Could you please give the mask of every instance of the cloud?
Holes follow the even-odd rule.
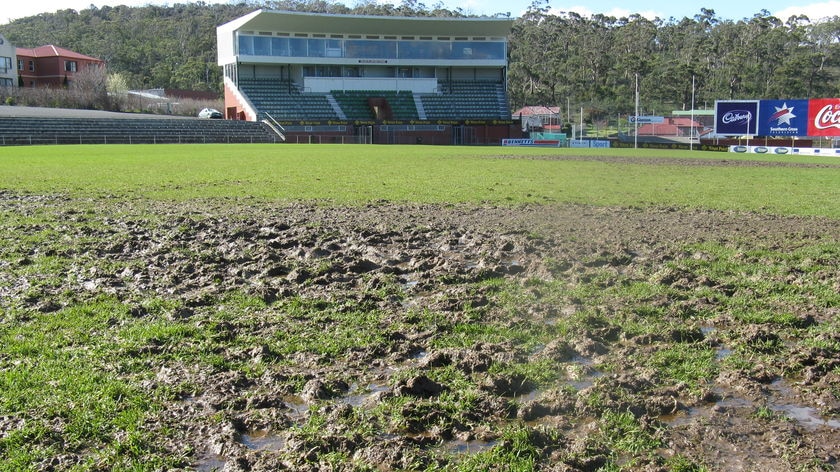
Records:
[[[791,16],[806,15],[809,19],[813,21],[836,16],[840,16],[840,1],[832,0],[827,2],[823,2],[800,6],[790,6],[772,14],[783,21],[787,21]]]
[[[652,21],[657,18],[664,18],[664,14],[652,10],[640,11],[633,11],[623,8],[615,7],[607,11],[597,12],[604,15],[617,18],[628,17],[633,14],[637,14]],[[591,17],[596,13],[586,6],[569,6],[571,7],[557,8],[551,8],[550,13],[558,16],[565,13],[573,12],[585,17]]]

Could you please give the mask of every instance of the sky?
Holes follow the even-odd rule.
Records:
[[[618,17],[637,13],[650,19],[658,17],[662,19],[692,17],[700,13],[701,7],[714,10],[718,18],[733,20],[750,18],[764,9],[784,21],[792,15],[804,14],[814,21],[823,17],[840,16],[840,0],[803,0],[801,4],[793,6],[789,0],[706,0],[701,3],[666,0],[655,0],[634,3],[617,0],[548,0],[553,13],[574,12],[582,15],[601,14]],[[0,12],[0,25],[19,18],[66,9],[84,10],[93,5],[98,7],[119,5],[142,6],[151,4],[160,5],[170,5],[190,2],[190,0],[167,1],[163,0],[26,0],[5,0]],[[520,16],[534,1],[527,0],[417,0],[418,4],[422,3],[429,7],[442,3],[446,7],[452,9],[460,7],[466,13],[484,15],[509,12],[513,18]],[[238,3],[237,0],[205,0],[205,3]],[[351,7],[357,4],[356,0],[339,0],[339,2]],[[400,0],[376,0],[399,4]]]

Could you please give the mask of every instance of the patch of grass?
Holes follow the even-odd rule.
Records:
[[[377,349],[385,345],[389,331],[382,323],[382,313],[359,306],[353,306],[320,300],[310,300],[296,298],[279,306],[279,316],[289,318],[287,329],[280,331],[270,343],[273,350],[280,355],[289,356],[299,352],[305,352],[321,356],[326,363],[347,355],[354,350]]]
[[[565,371],[553,359],[542,359],[538,360],[534,360],[524,363],[493,364],[489,373],[496,374],[517,378],[522,378],[524,382],[538,385],[545,385],[562,377]]]
[[[649,365],[674,382],[682,382],[688,385],[692,390],[698,390],[708,381],[716,376],[718,369],[715,350],[698,345],[676,345],[671,347],[667,347],[656,352],[649,358]]]
[[[778,418],[778,414],[766,405],[758,406],[753,413],[753,417],[762,420],[766,421],[770,421]]]
[[[102,298],[85,304],[72,306],[55,313],[38,315],[26,323],[11,326],[7,324],[0,326],[0,345],[4,346],[0,360],[0,411],[29,419],[0,439],[0,463],[19,464],[24,470],[41,459],[67,451],[84,452],[89,459],[103,467],[118,470],[154,463],[165,468],[178,466],[177,459],[164,454],[153,445],[157,442],[151,432],[143,428],[143,420],[159,406],[156,400],[132,382],[118,375],[120,359],[114,355],[114,340],[111,336],[110,326],[128,320],[128,309],[111,298]]]
[[[545,428],[538,430],[522,425],[512,425],[506,428],[497,442],[492,448],[467,457],[457,463],[453,470],[466,472],[477,471],[497,470],[529,472],[535,470],[537,461],[544,455],[552,449],[561,446],[561,437],[559,432]]]
[[[169,200],[208,198],[253,197],[266,200],[315,200],[340,204],[378,201],[532,203],[582,203],[600,205],[667,206],[839,217],[837,182],[840,177],[840,167],[813,168],[748,166],[688,166],[669,162],[671,156],[706,161],[748,159],[715,153],[638,150],[547,150],[476,147],[293,145],[266,145],[232,146],[225,145],[81,146],[12,147],[5,152],[0,188],[26,192],[47,193],[60,192],[83,196],[119,195]],[[832,162],[825,158],[797,158],[801,162]],[[773,155],[750,160],[775,161]],[[589,155],[600,159],[585,160]]]
[[[646,452],[653,452],[663,444],[650,429],[643,426],[631,412],[616,412],[607,410],[601,417],[601,432],[606,443],[611,450],[639,455]]]
[[[678,454],[671,457],[666,460],[666,465],[671,472],[708,472],[707,468],[701,465],[695,463],[685,456]]]

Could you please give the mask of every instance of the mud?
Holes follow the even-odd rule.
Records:
[[[6,246],[0,266],[0,298],[4,311],[49,313],[104,294],[119,298],[138,318],[156,316],[145,302],[152,297],[175,301],[167,320],[209,331],[221,361],[215,365],[184,363],[166,353],[172,346],[152,343],[122,354],[145,360],[148,374],[135,381],[150,394],[165,388],[180,392],[146,418],[143,427],[160,433],[158,448],[181,458],[185,470],[412,470],[453,466],[468,456],[511,446],[504,432],[513,425],[528,429],[537,470],[586,471],[612,464],[631,470],[667,470],[675,457],[712,470],[837,470],[840,457],[840,360],[838,333],[825,330],[822,342],[809,345],[794,340],[800,330],[837,325],[840,307],[787,306],[794,319],[786,327],[739,321],[710,298],[679,296],[713,289],[722,295],[738,289],[681,268],[680,261],[703,259],[695,245],[713,243],[737,248],[768,247],[783,252],[811,244],[837,246],[840,222],[827,219],[661,208],[604,208],[579,205],[506,207],[455,205],[401,205],[383,202],[348,209],[297,203],[271,204],[246,201],[171,203],[109,200],[83,201],[60,197],[0,193],[6,212],[49,220],[52,224],[3,223]],[[494,279],[528,288],[534,280],[565,281],[569,286],[596,285],[607,274],[603,288],[625,280],[651,280],[668,289],[651,303],[675,319],[669,332],[640,333],[615,320],[633,311],[624,300],[599,300],[596,308],[580,294],[543,300],[538,292],[515,310],[505,308]],[[382,313],[380,338],[330,355],[314,350],[283,351],[276,341],[296,323],[331,333],[346,329],[337,319],[296,319],[288,304],[301,300]],[[463,322],[488,323],[513,329],[527,322],[552,326],[578,316],[582,325],[533,349],[512,339],[482,342],[466,347],[439,345],[449,326]],[[712,347],[720,370],[697,389],[673,381],[639,361],[672,346]],[[617,451],[602,440],[599,424],[605,412],[631,413],[641,427],[661,441],[654,454]],[[546,362],[560,373],[547,382],[499,371],[499,364]],[[61,278],[27,272],[23,269],[44,253],[73,260]],[[232,319],[219,319],[232,292],[260,299],[263,304]],[[8,435],[29,418],[3,412],[0,435]],[[464,380],[471,385],[464,411],[445,408],[440,398],[462,399]],[[83,464],[86,451],[66,451],[59,464]],[[824,285],[840,292],[840,275],[827,271]],[[747,352],[757,360],[746,366],[726,361]],[[382,410],[397,411],[403,420],[389,423]],[[417,321],[430,313],[441,321],[436,325]],[[56,238],[23,238],[51,230]],[[787,275],[794,286],[800,276],[793,267]],[[434,376],[444,369],[451,377]]]

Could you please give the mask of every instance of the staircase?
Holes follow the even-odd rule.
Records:
[[[427,120],[427,116],[420,94],[413,94],[413,97],[419,120]]]

